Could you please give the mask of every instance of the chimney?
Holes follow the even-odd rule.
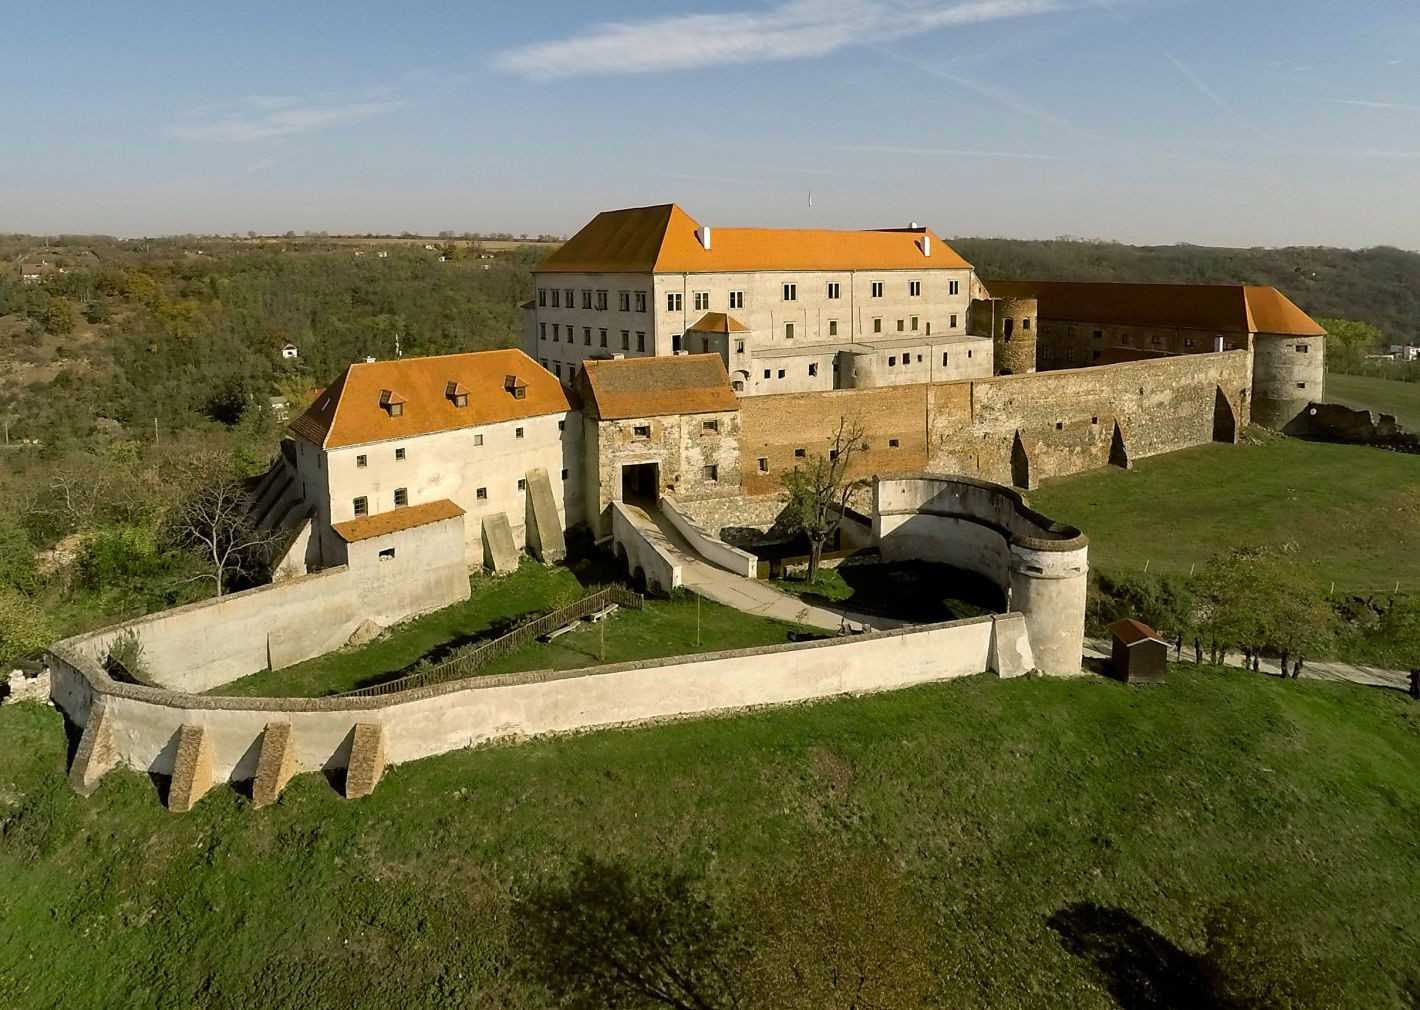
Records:
[[[703,224],[699,230],[698,238],[704,249],[707,251],[711,250],[712,244],[712,238],[711,227]]]
[[[910,221],[909,229],[914,231],[919,229],[919,225],[917,221]]]
[[[931,256],[931,235],[924,232],[922,241],[922,245],[924,256],[929,257]]]

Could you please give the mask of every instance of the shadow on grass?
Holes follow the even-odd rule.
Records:
[[[1049,917],[1048,924],[1059,936],[1064,949],[1088,963],[1104,987],[1123,1010],[1232,1010],[1234,1003],[1219,998],[1203,970],[1201,959],[1182,949],[1125,910],[1081,902],[1061,909]]]
[[[1003,612],[1006,608],[1006,599],[1000,587],[984,576],[950,566],[923,562],[844,564],[835,569],[836,577],[851,590],[848,596],[836,598],[807,589],[794,592],[807,603],[847,608],[865,614],[923,623],[949,621]],[[784,580],[792,586],[794,579]]]

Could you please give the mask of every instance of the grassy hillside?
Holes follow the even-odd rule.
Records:
[[[458,753],[391,769],[373,797],[348,803],[317,774],[296,778],[277,807],[258,812],[222,786],[187,816],[166,814],[146,776],[115,772],[88,801],[74,796],[64,780],[64,735],[58,715],[33,704],[0,709],[0,1005],[20,1008],[529,1007],[556,1006],[582,946],[599,949],[603,927],[649,916],[660,924],[619,953],[644,962],[648,936],[668,940],[674,964],[740,988],[747,1008],[849,1007],[844,995],[825,995],[827,971],[860,974],[873,1005],[972,1008],[1220,1007],[1199,962],[1209,912],[1232,900],[1258,916],[1237,979],[1316,979],[1342,990],[1333,1006],[1399,1010],[1420,981],[1414,954],[1420,935],[1420,707],[1393,693],[1180,666],[1165,687],[1141,690],[1097,679],[997,681],[989,676],[862,699]],[[560,922],[569,949],[546,946],[548,915]],[[588,856],[601,861],[591,874],[575,872]],[[684,888],[655,881],[683,872]]]
[[[1390,590],[1398,579],[1403,589],[1420,590],[1420,458],[1366,447],[1322,444],[1278,437],[1261,445],[1209,445],[1139,461],[1132,472],[1109,468],[1047,482],[1030,496],[1031,504],[1051,517],[1079,526],[1090,538],[1091,564],[1114,570],[1141,570],[1147,562],[1153,572],[1187,572],[1191,565],[1231,546],[1295,544],[1322,581],[1347,590]]]
[[[1132,246],[1115,243],[1066,240],[1042,241],[964,238],[951,240],[953,245],[987,279],[1080,280],[1186,283],[1240,283],[1276,286],[1313,316],[1361,320],[1374,324],[1396,342],[1420,340],[1420,253],[1388,248],[1353,250],[1322,247],[1230,249],[1184,245],[1160,246]]]
[[[1326,400],[1358,408],[1365,408],[1394,414],[1399,422],[1412,431],[1420,431],[1420,383],[1402,382],[1377,378],[1329,373],[1326,378]]]

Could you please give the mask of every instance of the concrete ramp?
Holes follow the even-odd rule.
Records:
[[[484,566],[496,573],[505,573],[517,570],[519,558],[508,519],[505,513],[500,512],[483,518],[481,531],[484,562]]]
[[[526,521],[525,538],[528,551],[539,560],[548,564],[560,563],[566,556],[565,535],[561,524],[547,471],[541,467],[526,472]]]

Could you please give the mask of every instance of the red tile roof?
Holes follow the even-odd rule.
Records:
[[[585,390],[584,400],[599,418],[605,420],[730,411],[738,410],[738,401],[730,387],[723,360],[718,354],[706,354],[618,359],[586,360],[578,379],[579,387]]]
[[[333,524],[332,529],[346,542],[353,543],[465,515],[465,510],[451,500],[441,499]]]

